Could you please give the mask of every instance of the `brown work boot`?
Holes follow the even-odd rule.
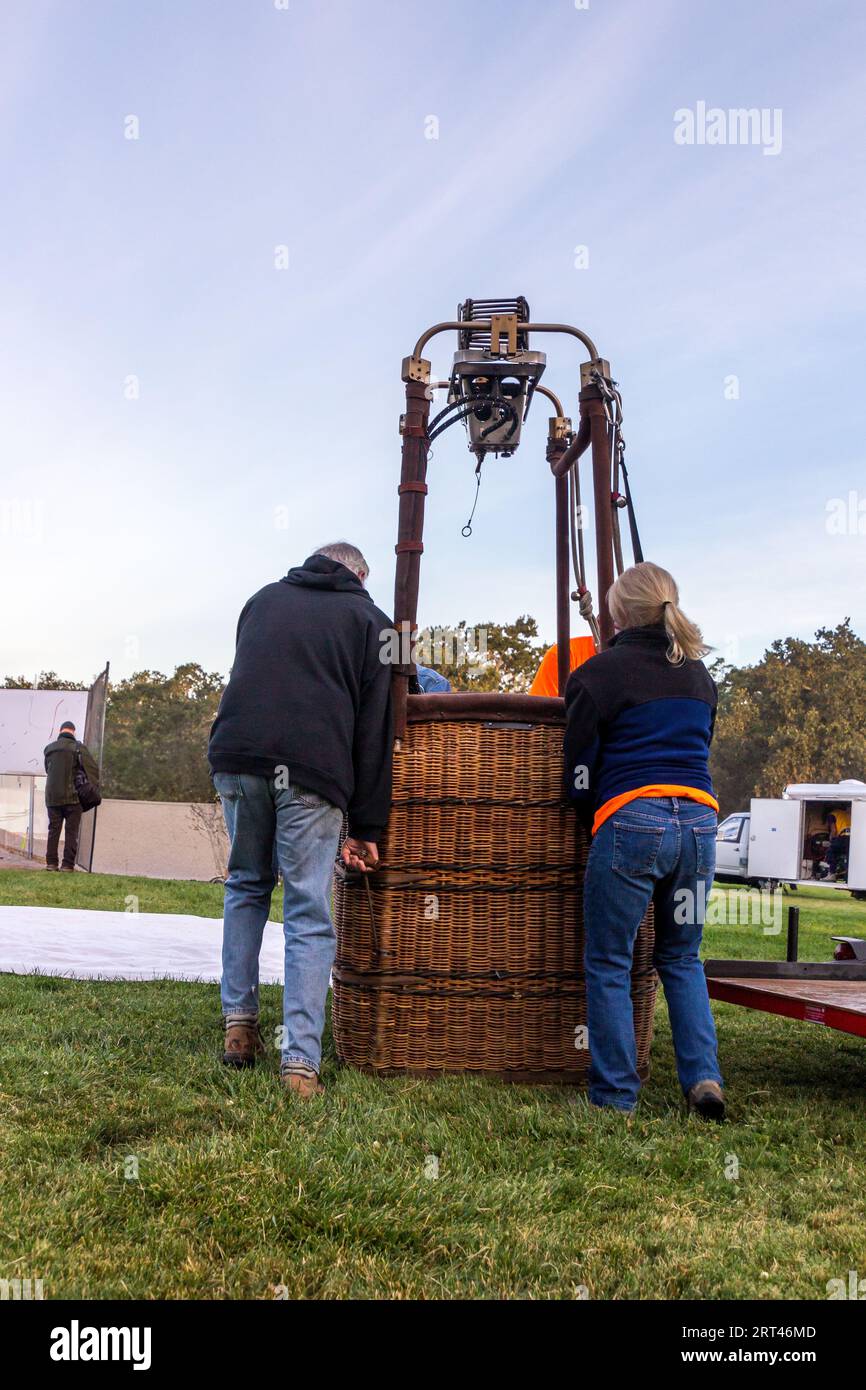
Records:
[[[60,867],[60,872],[74,873],[75,869],[73,865],[62,864]]]
[[[689,1112],[697,1114],[703,1119],[720,1122],[725,1119],[726,1111],[724,1095],[721,1085],[713,1080],[705,1080],[694,1085],[688,1092],[686,1098]]]
[[[281,1067],[281,1082],[286,1090],[302,1099],[307,1100],[324,1094],[324,1089],[315,1070],[295,1063],[291,1063]]]
[[[45,864],[46,871],[53,872],[58,872],[60,867],[56,864]]]
[[[266,1047],[261,1033],[257,1016],[253,1015],[226,1015],[224,1049],[222,1061],[224,1065],[240,1069],[254,1067],[257,1058],[265,1055]]]

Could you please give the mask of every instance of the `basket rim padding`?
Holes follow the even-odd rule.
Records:
[[[407,696],[407,719],[409,723],[436,722],[440,721],[503,722],[512,721],[537,725],[565,725],[565,704],[562,698],[488,692],[452,692]]]

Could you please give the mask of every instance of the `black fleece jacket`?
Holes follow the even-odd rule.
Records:
[[[284,766],[291,781],[319,793],[348,814],[350,835],[376,842],[387,822],[390,807],[392,763],[391,668],[380,660],[382,633],[393,626],[348,567],[316,554],[279,581],[266,586],[248,601],[239,617],[235,660],[210,736],[208,758],[212,772],[249,773],[271,777]]]
[[[61,733],[58,738],[44,748],[44,759],[46,772],[45,801],[48,807],[80,804],[74,780],[80,756],[83,768],[92,784],[97,787],[99,783],[99,767],[86,746],[70,733]]]

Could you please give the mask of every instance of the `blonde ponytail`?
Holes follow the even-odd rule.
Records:
[[[669,640],[667,658],[673,664],[681,664],[686,660],[698,660],[709,652],[699,628],[680,610],[678,587],[669,572],[650,562],[642,562],[626,570],[615,582],[608,594],[608,608],[615,624],[621,630],[637,626],[663,625]]]

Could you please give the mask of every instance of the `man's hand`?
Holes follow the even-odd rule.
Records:
[[[341,848],[341,858],[343,863],[347,868],[365,873],[374,870],[378,867],[378,849],[376,843],[360,840],[353,837],[347,837]]]

